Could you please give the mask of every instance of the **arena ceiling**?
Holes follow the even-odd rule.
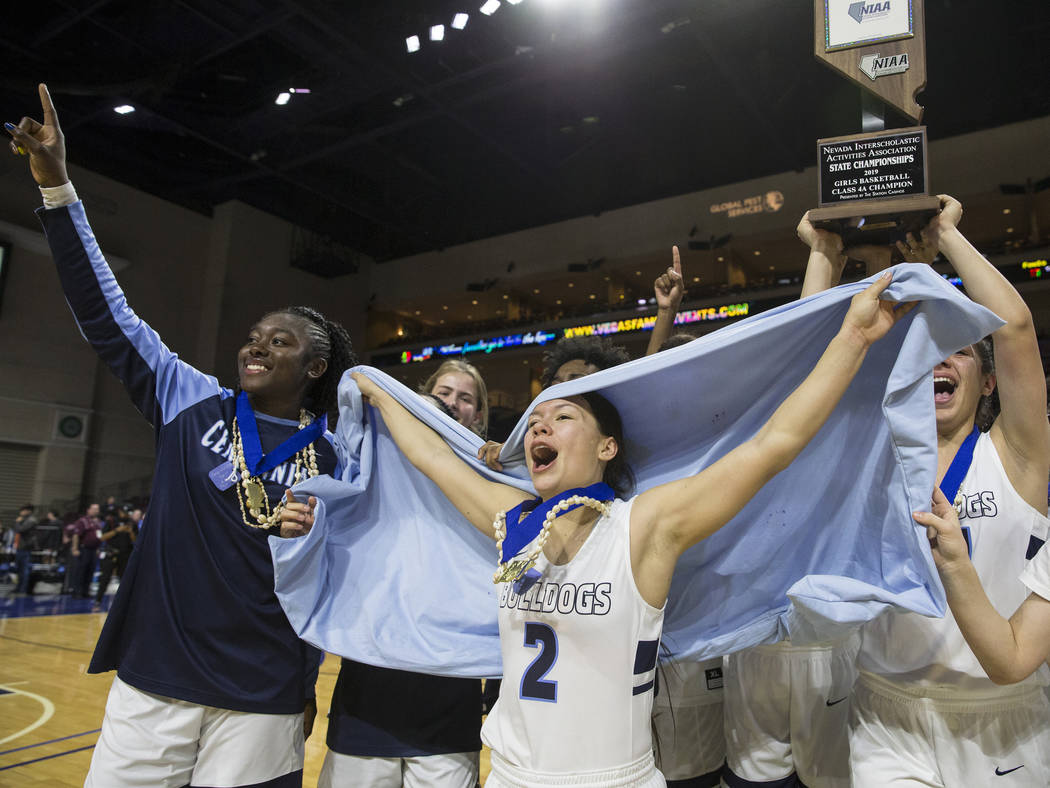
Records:
[[[816,138],[858,131],[860,90],[816,62],[812,53],[813,3],[803,0],[506,0],[491,17],[477,12],[482,0],[382,0],[378,2],[315,0],[41,0],[8,8],[0,32],[5,61],[0,80],[5,121],[36,113],[35,83],[47,81],[60,110],[72,162],[203,213],[231,198],[246,202],[382,260],[814,164]],[[922,98],[931,140],[1050,114],[1050,12],[1045,2],[988,3],[983,0],[926,0],[929,87]],[[463,31],[448,26],[457,11],[470,14]],[[444,23],[444,41],[429,41],[429,27]],[[408,53],[405,37],[420,35],[420,51]],[[291,93],[283,106],[274,100],[292,88],[310,91]]]

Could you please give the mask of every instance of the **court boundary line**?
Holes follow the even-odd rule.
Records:
[[[28,640],[5,634],[0,634],[0,639],[9,640],[33,646],[83,653],[93,653],[94,649],[80,648],[71,647],[54,644]]]
[[[101,732],[101,728],[83,732],[65,736],[33,744],[10,749],[4,751],[0,751],[0,756],[23,750],[43,746],[52,743]]]
[[[38,762],[59,757],[94,748],[96,744],[86,746],[30,760],[0,767],[0,771],[2,771],[21,766],[29,765]]]
[[[29,733],[47,723],[54,716],[55,708],[53,702],[49,699],[41,695],[23,690],[22,689],[12,690],[12,694],[17,694],[32,698],[38,702],[43,706],[44,712],[34,723],[23,729],[0,740],[0,744],[5,744]],[[4,685],[0,685],[0,688],[8,689]]]

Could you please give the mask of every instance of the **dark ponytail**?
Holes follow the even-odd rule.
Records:
[[[982,432],[987,432],[1000,412],[1000,405],[997,385],[989,395],[982,395],[978,402],[975,423]],[[978,364],[980,375],[995,375],[993,337],[989,335],[973,345]]]
[[[614,438],[618,448],[617,455],[605,465],[602,481],[609,485],[620,498],[628,498],[635,485],[635,478],[626,458],[626,446],[623,435],[622,421],[616,408],[603,396],[593,391],[579,395],[586,403],[597,423],[600,433],[605,436]]]

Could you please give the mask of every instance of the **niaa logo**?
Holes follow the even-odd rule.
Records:
[[[890,9],[891,3],[887,0],[884,2],[856,2],[849,4],[848,13],[856,22],[861,23],[872,18],[884,17],[890,13]]]

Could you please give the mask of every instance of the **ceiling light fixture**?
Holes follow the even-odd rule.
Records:
[[[421,44],[420,39],[418,35],[413,35],[406,38],[405,40],[408,53],[413,53],[419,51]]]
[[[479,10],[482,14],[490,16],[496,12],[501,5],[500,0],[486,0],[486,2],[481,6]]]
[[[114,107],[114,112],[123,115],[131,113],[135,111],[134,107],[130,105],[125,104]]]
[[[275,104],[281,106],[288,104],[290,100],[291,94],[288,92],[281,92],[275,100]]]
[[[460,12],[456,13],[451,23],[451,27],[458,30],[463,30],[466,26],[470,16],[466,13]]]
[[[443,24],[430,26],[429,35],[431,41],[441,41],[444,39],[445,29]]]

